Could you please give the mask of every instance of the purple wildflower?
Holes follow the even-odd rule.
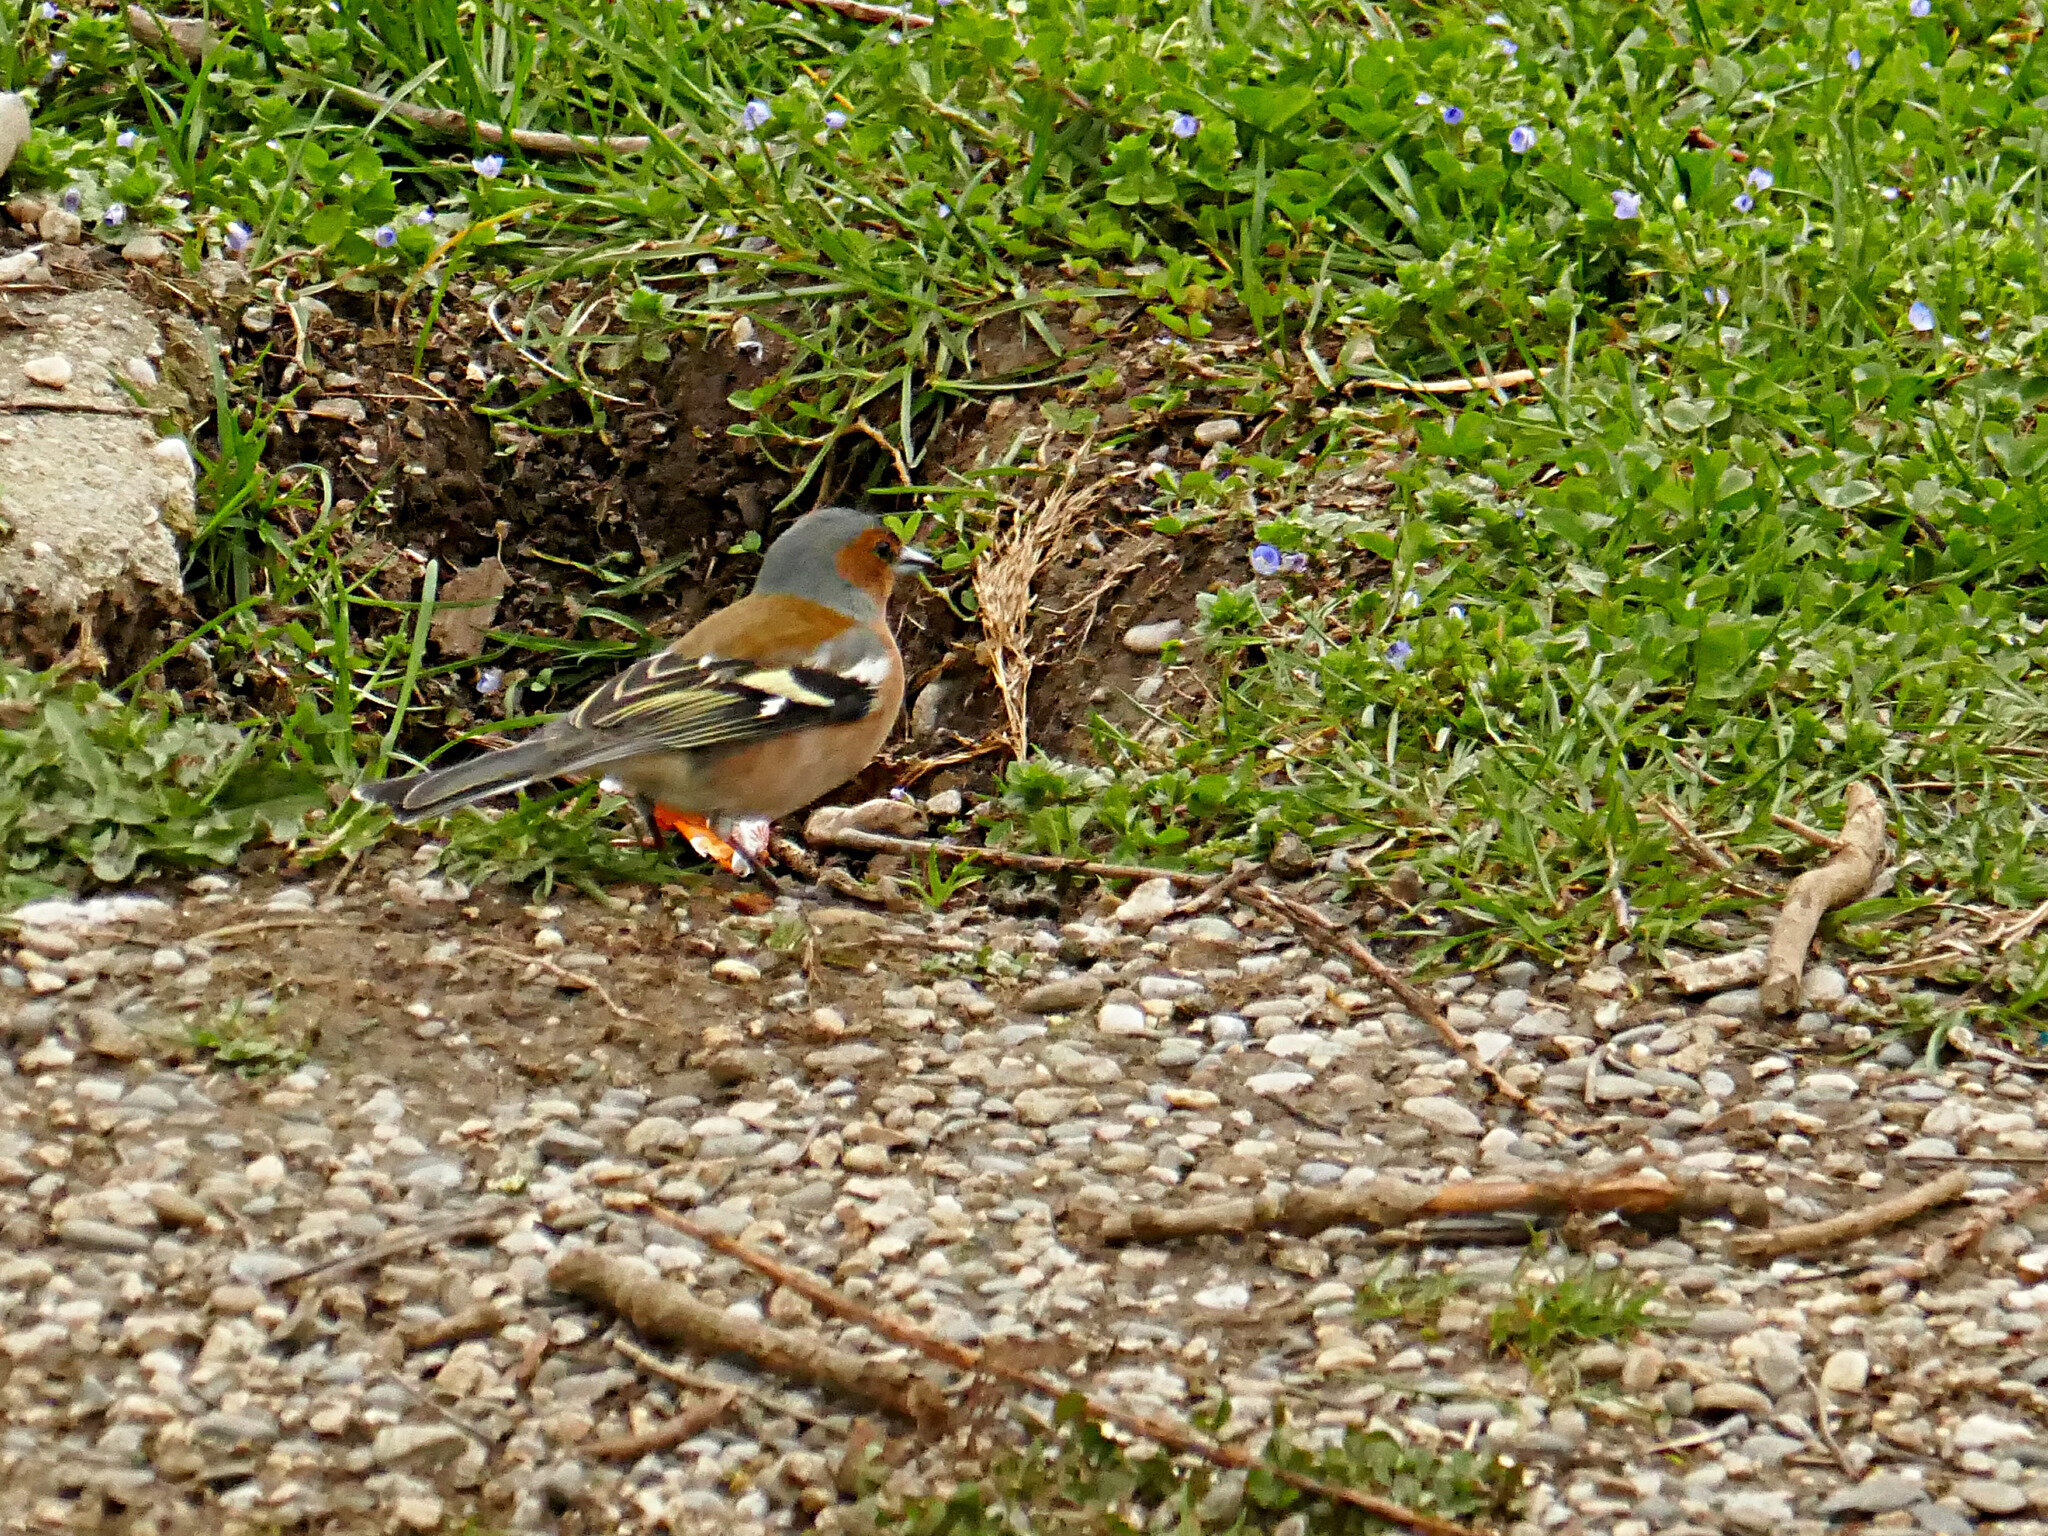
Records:
[[[479,671],[475,687],[478,694],[484,696],[490,696],[500,691],[504,685],[504,673],[500,668],[488,667]]]
[[[1387,646],[1385,654],[1388,664],[1397,670],[1404,668],[1413,651],[1411,644],[1405,640],[1397,639]]]
[[[232,253],[239,253],[247,249],[254,239],[252,233],[247,225],[237,220],[229,223],[225,233],[226,248]]]
[[[1271,576],[1277,574],[1282,568],[1283,562],[1281,552],[1274,546],[1268,543],[1260,543],[1251,550],[1250,562],[1255,574],[1262,576]]]
[[[117,227],[125,222],[128,211],[124,204],[117,202],[109,205],[103,215],[103,222],[110,227]]]
[[[1519,125],[1511,131],[1508,139],[1509,149],[1518,154],[1526,154],[1535,146],[1537,135],[1534,129],[1526,125]]]
[[[773,114],[769,105],[761,98],[751,98],[745,105],[740,115],[742,126],[751,131],[757,130],[768,123]]]
[[[1446,125],[1455,127],[1463,122],[1465,115],[1463,109],[1453,104],[1446,104],[1441,111],[1442,120]]]
[[[1925,18],[1931,14],[1931,0],[1909,0],[1908,10],[1909,15],[1917,19]]]
[[[835,132],[845,128],[849,120],[847,114],[836,109],[826,111],[823,120],[827,129]]]
[[[379,227],[374,233],[373,240],[376,246],[387,249],[393,247],[397,242],[399,232],[392,226],[387,224]]]
[[[1846,60],[1847,66],[1851,71],[1860,70],[1863,62],[1862,56],[1859,48],[1852,47],[1847,51]]]
[[[505,161],[502,155],[492,153],[473,159],[472,165],[475,175],[486,180],[495,179],[503,172]]]
[[[1638,218],[1640,213],[1640,196],[1624,189],[1616,188],[1610,194],[1613,201],[1613,216],[1618,220],[1626,221]]]
[[[119,148],[132,148],[137,142],[138,136],[133,129],[123,129],[117,134],[115,142]]]
[[[1733,205],[1737,211],[1746,214],[1754,208],[1754,199],[1748,192],[1738,193],[1733,201]]]
[[[1200,132],[1201,124],[1200,118],[1191,113],[1181,112],[1174,116],[1169,125],[1171,133],[1176,137],[1184,140],[1193,138]]]
[[[1925,302],[1915,301],[1908,310],[1908,321],[1914,330],[1923,334],[1933,332],[1936,328],[1937,322],[1934,312]]]

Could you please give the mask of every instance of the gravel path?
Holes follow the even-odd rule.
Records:
[[[614,1347],[614,1320],[549,1289],[550,1259],[580,1244],[639,1257],[709,1301],[873,1352],[880,1345],[648,1218],[665,1201],[963,1342],[1027,1339],[1086,1346],[1078,1381],[1137,1410],[1186,1415],[1227,1394],[1231,1437],[1258,1437],[1278,1410],[1309,1441],[1378,1426],[1419,1447],[1500,1451],[1528,1470],[1516,1532],[1817,1531],[1846,1520],[1937,1532],[2046,1530],[2048,1209],[2028,1211],[1931,1284],[1857,1284],[1876,1258],[1909,1258],[1969,1217],[1968,1203],[1827,1254],[1759,1266],[1727,1254],[1723,1222],[1658,1238],[1610,1223],[1576,1234],[1592,1263],[1664,1282],[1668,1330],[1528,1364],[1487,1348],[1486,1313],[1515,1286],[1521,1245],[1409,1249],[1421,1269],[1465,1280],[1432,1323],[1359,1320],[1352,1298],[1393,1252],[1359,1231],[1096,1251],[1066,1216],[1077,1207],[1362,1181],[1605,1169],[1635,1158],[1724,1173],[1767,1191],[1782,1223],[1849,1209],[1971,1161],[1970,1203],[2002,1201],[2048,1151],[2048,1086],[1997,1063],[1926,1073],[1901,1046],[1851,1061],[1892,1005],[1860,996],[1828,967],[1808,976],[1827,1010],[1765,1024],[1749,991],[1675,999],[1624,951],[1578,976],[1521,963],[1437,986],[1456,1026],[1574,1133],[1523,1119],[1385,994],[1244,909],[1156,925],[1105,904],[1089,922],[797,907],[744,917],[714,893],[638,892],[531,908],[444,882],[382,850],[347,888],[205,876],[175,894],[33,907],[0,969],[0,1524],[0,1529],[455,1530],[474,1514],[494,1529],[737,1531],[851,1527],[839,1471],[860,1407],[703,1360],[691,1370],[760,1388],[674,1451],[613,1463],[578,1448],[656,1425],[697,1394],[646,1372]],[[470,1229],[295,1285],[300,1269],[469,1213]],[[938,1455],[892,1440],[907,1487]],[[1555,1244],[1533,1262],[1561,1274],[1587,1263]]]

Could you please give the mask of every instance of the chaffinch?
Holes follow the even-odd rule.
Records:
[[[905,671],[885,613],[897,572],[935,564],[868,514],[837,507],[817,509],[797,521],[767,549],[754,591],[603,686],[575,708],[509,749],[443,769],[357,786],[356,798],[388,806],[400,822],[419,822],[546,778],[602,771],[605,788],[632,797],[658,843],[665,828],[686,832],[693,847],[740,873],[765,852],[769,822],[807,805],[857,774],[877,755],[901,708]]]

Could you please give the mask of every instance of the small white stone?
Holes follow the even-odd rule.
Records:
[[[1183,627],[1179,620],[1167,620],[1131,626],[1122,636],[1122,643],[1127,650],[1139,655],[1156,655],[1161,653],[1168,644],[1181,636]]]
[[[1275,1096],[1293,1092],[1311,1085],[1314,1081],[1313,1075],[1299,1070],[1282,1070],[1254,1075],[1246,1079],[1246,1087],[1256,1094]]]
[[[1248,1286],[1240,1282],[1227,1282],[1212,1286],[1196,1293],[1193,1299],[1198,1306],[1215,1311],[1241,1311],[1250,1304],[1250,1291]]]
[[[1203,421],[1194,428],[1193,437],[1197,444],[1206,447],[1237,441],[1242,435],[1243,429],[1241,422],[1235,418],[1221,417]]]
[[[716,980],[737,984],[757,982],[761,977],[761,970],[751,963],[736,957],[728,957],[715,962],[711,968],[711,975]]]
[[[544,952],[560,951],[566,947],[566,939],[559,930],[551,927],[543,927],[535,933],[532,942],[535,949]]]
[[[1140,883],[1119,906],[1113,916],[1114,921],[1126,928],[1147,930],[1170,915],[1177,900],[1174,882],[1164,877],[1157,877]]]
[[[1123,1002],[1105,1002],[1098,1010],[1096,1024],[1102,1034],[1126,1036],[1143,1036],[1152,1033],[1148,1017],[1142,1008]]]
[[[21,365],[23,374],[31,383],[53,390],[64,390],[72,381],[75,372],[70,361],[62,355],[55,354],[29,359]]]
[[[1859,1349],[1848,1348],[1833,1352],[1824,1364],[1820,1377],[1820,1384],[1827,1391],[1840,1394],[1855,1394],[1863,1391],[1868,1381],[1870,1366],[1868,1355]]]
[[[1407,1098],[1402,1105],[1403,1112],[1423,1121],[1448,1135],[1464,1137],[1478,1137],[1484,1129],[1483,1123],[1475,1112],[1455,1099],[1439,1095],[1426,1095]]]

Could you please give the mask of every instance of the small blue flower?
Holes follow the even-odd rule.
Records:
[[[240,221],[231,221],[227,227],[225,234],[225,245],[230,252],[239,253],[247,249],[252,242],[253,236],[248,226]]]
[[[1936,328],[1937,322],[1933,311],[1925,302],[1915,301],[1908,310],[1908,320],[1914,330],[1923,334],[1933,332]]]
[[[835,132],[844,129],[848,122],[848,114],[836,109],[826,111],[823,120],[827,129]]]
[[[1310,563],[1306,552],[1293,551],[1284,553],[1281,557],[1282,570],[1287,573],[1298,574],[1306,572]]]
[[[951,205],[941,199],[935,205],[935,210],[940,219],[951,219],[954,210]]]
[[[82,202],[82,195],[79,189],[71,188],[64,192],[60,200],[65,211],[76,213],[80,209]]]
[[[1463,109],[1453,104],[1446,104],[1441,111],[1442,122],[1450,126],[1457,126],[1464,120],[1465,114]]]
[[[68,63],[68,52],[60,50],[53,52],[50,56],[50,66],[53,71],[63,69]]]
[[[1424,91],[1417,94],[1414,99],[1415,105],[1424,107],[1434,104],[1435,98],[1431,93]]]
[[[475,687],[478,695],[489,696],[500,691],[504,685],[504,673],[500,668],[488,667],[479,671]]]
[[[505,163],[502,155],[493,153],[475,158],[472,162],[473,170],[478,177],[487,180],[494,179],[502,173]]]
[[[59,9],[53,0],[43,0],[38,7],[38,13],[43,21],[55,21],[59,15]]]
[[[117,202],[109,205],[103,215],[104,223],[110,227],[117,227],[125,222],[127,215],[127,210],[124,204]]]
[[[1932,8],[1931,0],[1909,0],[1908,10],[1909,15],[1917,19],[1929,16]]]
[[[1175,115],[1170,122],[1170,130],[1175,137],[1185,140],[1193,138],[1200,132],[1201,124],[1200,118],[1191,113],[1182,112]]]
[[[1613,201],[1613,215],[1618,220],[1626,221],[1638,218],[1640,211],[1640,197],[1632,192],[1618,188],[1612,190],[1610,194]]]
[[[397,243],[398,233],[394,227],[388,224],[375,229],[373,240],[376,246],[387,249],[393,247]]]
[[[1413,649],[1409,641],[1397,639],[1387,646],[1385,654],[1388,664],[1397,670],[1404,668],[1413,653]]]
[[[1708,285],[1704,291],[1704,296],[1707,302],[1719,309],[1725,309],[1730,300],[1729,290],[1724,286]]]
[[[115,142],[119,148],[131,148],[136,144],[138,136],[133,129],[124,129],[117,134]]]
[[[745,105],[740,115],[742,126],[749,130],[757,130],[768,123],[773,115],[772,110],[766,102],[759,98],[751,98]]]
[[[1486,25],[1496,27],[1505,27],[1509,24],[1508,19],[1503,13],[1495,12],[1487,15],[1484,19]]]
[[[1277,574],[1282,568],[1282,554],[1274,545],[1262,543],[1255,546],[1251,552],[1250,563],[1256,575],[1269,576]]]
[[[1496,45],[1499,51],[1511,58],[1519,52],[1519,45],[1514,40],[1507,38],[1497,39]]]
[[[1846,58],[1847,67],[1852,71],[1859,70],[1862,66],[1862,56],[1859,48],[1852,47],[1847,51]]]
[[[1887,186],[1879,189],[1879,195],[1882,200],[1889,202],[1897,200],[1899,196],[1899,188]]]
[[[1769,190],[1774,184],[1774,174],[1770,171],[1761,167],[1750,170],[1745,178],[1745,184],[1754,190],[1761,191]]]
[[[434,221],[435,213],[431,206],[426,206],[416,212],[412,217],[412,222],[416,225],[429,225]]]
[[[1464,620],[1466,616],[1466,611],[1462,604],[1453,604],[1448,607],[1447,612],[1450,617],[1457,620]]]
[[[1537,135],[1534,129],[1526,125],[1519,125],[1510,132],[1508,140],[1509,148],[1517,154],[1526,154],[1535,146]]]
[[[1754,199],[1747,191],[1737,195],[1733,201],[1733,205],[1737,211],[1746,214],[1754,208]]]

